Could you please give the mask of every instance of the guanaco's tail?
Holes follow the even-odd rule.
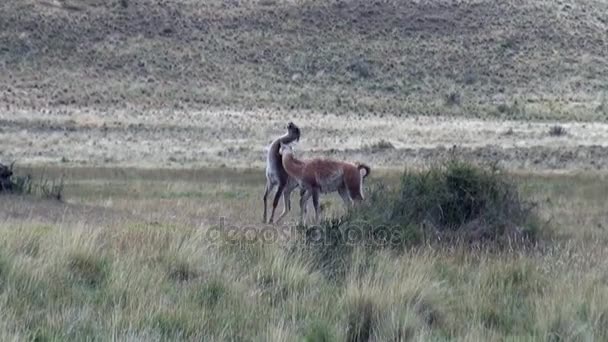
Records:
[[[371,170],[370,167],[365,164],[361,163],[357,163],[356,165],[358,170],[364,169],[365,170],[365,174],[363,175],[363,179],[370,175]]]

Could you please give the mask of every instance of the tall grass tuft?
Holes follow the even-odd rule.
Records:
[[[109,271],[109,263],[105,258],[91,254],[77,253],[70,256],[68,263],[69,275],[70,273],[72,279],[81,284],[93,288],[98,288],[102,286],[108,277]]]
[[[369,341],[372,335],[376,319],[376,310],[373,301],[368,298],[362,297],[355,300],[347,307],[347,334],[346,341],[351,342],[362,342]]]

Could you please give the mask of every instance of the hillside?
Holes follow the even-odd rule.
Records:
[[[2,2],[0,26],[0,103],[3,108],[47,108],[62,107],[207,109],[212,108],[249,109],[253,108],[300,109],[334,113],[417,115],[447,115],[528,119],[548,119],[605,120],[608,116],[608,2],[589,0],[575,1],[366,1],[351,0],[339,1],[235,0],[231,1],[157,0],[24,0]]]

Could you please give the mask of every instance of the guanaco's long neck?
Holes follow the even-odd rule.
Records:
[[[301,179],[303,174],[303,170],[304,164],[303,162],[295,158],[292,153],[284,153],[282,156],[282,163],[285,170],[290,176],[297,179]]]

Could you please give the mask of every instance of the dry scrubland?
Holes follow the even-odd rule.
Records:
[[[523,193],[536,201],[541,220],[550,222],[537,246],[497,250],[444,245],[414,246],[401,250],[357,248],[344,258],[340,274],[319,265],[316,252],[293,248],[293,242],[252,243],[246,238],[209,238],[208,229],[218,225],[220,216],[226,218],[225,225],[261,227],[260,186],[263,179],[259,171],[211,170],[202,171],[93,169],[49,169],[46,177],[66,173],[65,203],[29,198],[0,197],[0,336],[3,341],[27,339],[44,340],[307,340],[311,341],[350,340],[480,340],[603,340],[607,338],[608,290],[607,206],[604,200],[608,181],[602,176],[516,176]],[[323,200],[330,216],[342,213],[338,196]],[[396,174],[375,175],[389,184],[396,184]],[[292,213],[286,222],[291,225],[298,215]]]
[[[20,160],[17,174],[66,180],[62,202],[30,196],[0,196],[0,341],[108,340],[306,340],[310,341],[463,340],[608,340],[608,216],[606,167],[608,163],[608,57],[608,3],[604,1],[363,1],[23,0],[0,2],[0,161]],[[444,159],[453,143],[462,159],[497,162],[512,172],[523,195],[535,201],[540,224],[536,243],[474,247],[463,244],[413,244],[401,249],[356,247],[331,267],[319,262],[319,252],[300,249],[293,228],[297,207],[275,243],[252,243],[246,236],[210,238],[209,231],[221,225],[261,229],[262,171],[243,167],[263,164],[263,148],[289,119],[303,127],[303,138],[297,149],[304,155],[325,155],[368,162],[374,169],[371,183],[382,181],[395,189],[403,165],[419,168]],[[324,198],[325,215],[343,215],[339,199]],[[570,175],[547,175],[546,171],[565,171]]]

